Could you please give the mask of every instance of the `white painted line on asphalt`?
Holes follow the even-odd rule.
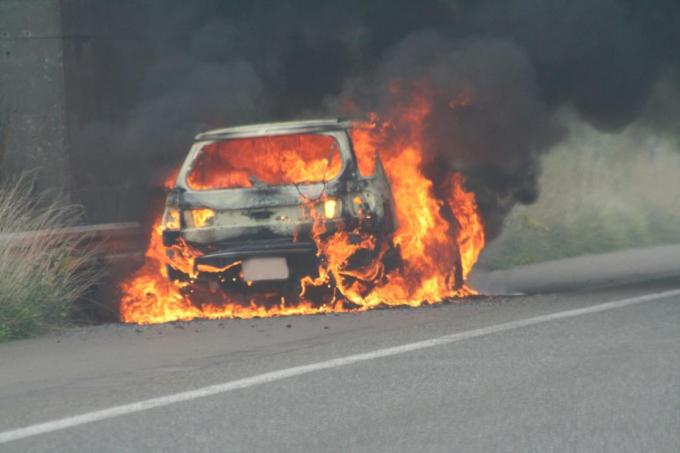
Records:
[[[557,320],[595,313],[641,303],[680,295],[680,289],[678,289],[619,300],[582,308],[552,313],[443,336],[431,339],[378,350],[370,352],[357,354],[306,365],[293,367],[197,389],[126,404],[11,430],[0,432],[0,444],[103,420],[182,402],[247,388],[313,372],[345,366],[367,361],[452,343],[468,339],[511,330]]]

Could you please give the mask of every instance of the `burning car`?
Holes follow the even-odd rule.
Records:
[[[366,234],[379,243],[367,248],[358,247],[348,260],[347,269],[359,269],[377,260],[399,266],[398,251],[390,242],[396,226],[393,198],[386,174],[378,156],[373,156],[371,175],[361,173],[350,135],[353,121],[338,119],[249,125],[208,131],[197,135],[168,195],[162,222],[164,247],[170,263],[166,266],[169,280],[190,282],[193,287],[203,284],[214,291],[219,287],[234,289],[290,283],[297,288],[302,278],[316,278],[325,255],[319,251],[318,241],[339,231],[351,232],[357,237],[348,240],[359,243]],[[347,278],[358,278],[356,274],[347,273]],[[190,260],[179,255],[192,253]],[[189,269],[181,263],[189,263]]]
[[[475,294],[464,282],[485,243],[484,228],[474,193],[466,188],[464,175],[427,157],[423,144],[429,136],[422,123],[430,109],[420,96],[413,105],[407,103],[385,117],[369,112],[364,121],[322,120],[254,125],[200,133],[177,173],[164,182],[168,193],[165,210],[153,221],[143,265],[121,283],[120,313],[122,321],[145,324],[200,318],[246,318],[364,310],[384,306],[416,306]]]

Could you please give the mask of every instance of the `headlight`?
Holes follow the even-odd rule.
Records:
[[[215,217],[215,211],[211,209],[207,208],[202,208],[198,209],[193,209],[189,211],[193,222],[193,227],[200,228],[213,225]]]
[[[323,204],[323,208],[324,214],[327,219],[331,219],[335,218],[339,216],[342,210],[342,205],[340,200],[330,198],[330,199],[325,200]]]
[[[163,223],[162,221],[163,229],[167,230],[172,231],[180,230],[181,226],[180,217],[180,211],[176,208],[166,208],[163,218]]]

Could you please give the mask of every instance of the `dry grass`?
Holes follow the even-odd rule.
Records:
[[[632,128],[619,135],[610,135],[597,132],[583,125],[574,125],[569,140],[544,157],[540,199],[532,206],[516,206],[506,221],[503,234],[490,244],[480,260],[480,265],[487,268],[503,268],[571,256],[668,243],[680,243],[680,146],[672,138],[657,136]]]
[[[28,337],[68,323],[74,302],[84,295],[100,276],[88,266],[94,251],[73,240],[66,241],[52,230],[75,225],[81,217],[81,209],[62,200],[42,195],[32,195],[32,178],[23,177],[16,181],[0,186],[0,341]],[[47,231],[30,240],[18,241],[16,234],[28,231]]]

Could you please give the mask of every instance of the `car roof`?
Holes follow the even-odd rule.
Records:
[[[195,141],[214,140],[232,138],[251,137],[281,134],[309,133],[338,130],[343,130],[351,127],[355,120],[343,118],[334,118],[332,119],[317,119],[293,121],[252,124],[220,129],[216,129],[200,133],[195,137]]]

